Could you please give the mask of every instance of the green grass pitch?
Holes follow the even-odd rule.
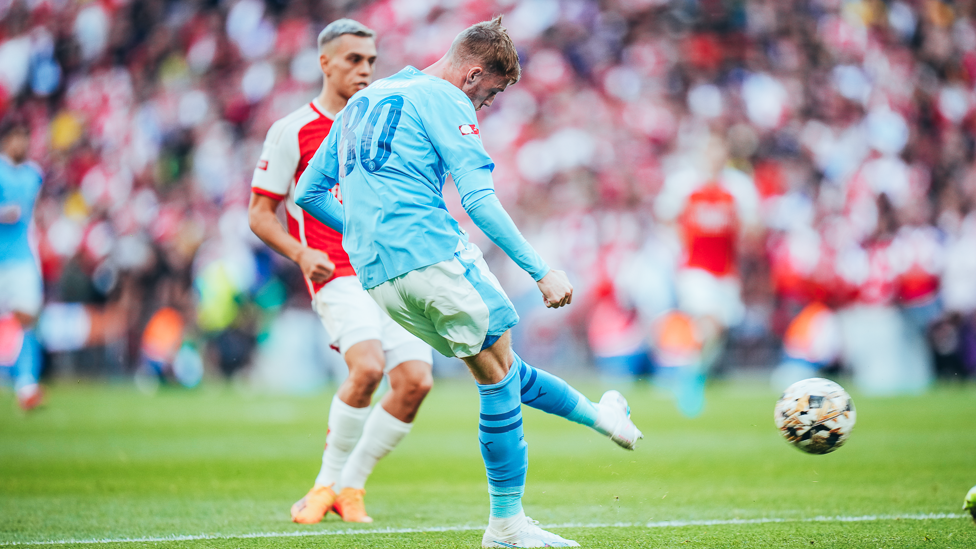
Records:
[[[163,391],[150,398],[127,386],[58,385],[49,390],[46,408],[26,416],[17,411],[9,391],[0,394],[0,546],[42,543],[41,547],[478,547],[487,517],[486,480],[476,438],[477,394],[473,383],[440,380],[422,410],[412,434],[377,468],[367,487],[367,508],[376,521],[373,525],[346,525],[330,514],[322,524],[306,526],[291,524],[287,510],[309,488],[318,469],[330,396],[274,397],[244,394],[229,387]],[[773,427],[772,412],[777,395],[755,386],[727,383],[710,387],[705,415],[693,420],[680,417],[666,395],[640,384],[623,388],[646,438],[636,452],[626,452],[587,429],[527,408],[524,427],[531,457],[525,503],[527,514],[586,547],[785,547],[789,548],[976,547],[976,524],[960,510],[964,494],[976,481],[976,392],[972,386],[941,387],[918,397],[868,398],[853,394],[860,415],[852,437],[845,446],[829,456],[808,456],[786,445]],[[591,398],[598,398],[605,386],[593,381],[577,384]]]

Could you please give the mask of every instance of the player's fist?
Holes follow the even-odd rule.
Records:
[[[539,288],[543,295],[544,302],[548,308],[558,308],[571,303],[573,288],[566,275],[562,270],[550,270],[542,279],[537,282]]]
[[[332,275],[335,269],[335,265],[331,261],[326,253],[316,249],[306,247],[300,253],[298,259],[298,263],[305,277],[306,277],[314,283],[322,283],[328,280]]]

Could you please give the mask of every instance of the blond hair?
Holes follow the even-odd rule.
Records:
[[[521,72],[518,54],[514,45],[506,30],[501,24],[502,17],[498,16],[494,20],[480,22],[464,30],[457,36],[452,44],[448,54],[455,67],[474,64],[482,66],[486,72],[496,75],[508,77],[511,85],[519,80]]]

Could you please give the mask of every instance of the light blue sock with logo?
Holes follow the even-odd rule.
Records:
[[[520,373],[521,383],[520,395],[522,404],[556,415],[563,417],[569,420],[592,428],[597,420],[598,411],[595,405],[563,379],[527,364],[516,354],[512,369],[518,369]]]
[[[491,513],[491,518],[509,518],[520,514],[522,510],[521,499],[523,495],[528,462],[527,445],[524,440],[519,392],[520,383],[519,369],[513,366],[501,382],[491,385],[478,385],[480,401],[479,440],[488,478]]]

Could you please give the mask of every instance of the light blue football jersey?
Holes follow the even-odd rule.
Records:
[[[461,230],[446,208],[442,191],[448,172],[457,180],[473,170],[495,166],[481,143],[475,110],[469,98],[456,87],[445,80],[427,75],[413,67],[406,67],[395,75],[379,80],[353,96],[336,118],[329,135],[307,166],[324,177],[321,183],[331,188],[339,184],[344,215],[343,245],[364,288],[369,289],[405,273],[452,258],[463,238]]]
[[[28,241],[28,232],[33,213],[35,201],[42,182],[42,176],[39,169],[33,163],[27,162],[14,166],[7,157],[0,155],[0,207],[15,205],[20,208],[20,218],[14,224],[0,223],[0,263],[28,261],[33,261],[33,257]]]

